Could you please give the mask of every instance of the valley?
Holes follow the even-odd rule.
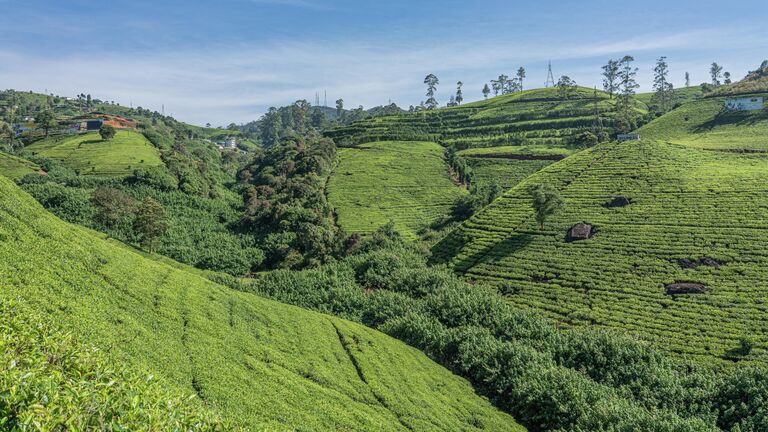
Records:
[[[0,16],[0,77],[8,88],[0,91],[0,431],[261,431],[768,432],[768,62],[756,46],[762,30],[743,24],[768,13],[762,3],[714,9],[695,4],[608,5],[588,0],[573,8],[503,3],[357,3],[305,0],[191,4],[62,5],[43,0]]]

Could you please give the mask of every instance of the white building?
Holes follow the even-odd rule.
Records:
[[[762,97],[752,97],[750,98],[741,98],[727,99],[724,106],[725,110],[730,111],[741,111],[762,110],[764,106],[764,101]]]

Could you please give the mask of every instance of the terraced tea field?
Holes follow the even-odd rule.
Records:
[[[711,361],[740,358],[764,361],[768,356],[768,213],[768,154],[706,151],[681,145],[647,141],[604,145],[576,154],[544,169],[513,188],[434,247],[435,260],[446,262],[468,278],[496,283],[512,302],[544,312],[563,326],[593,325],[633,332],[657,342],[675,353]],[[540,231],[533,217],[529,187],[548,182],[562,193],[565,205]],[[568,243],[565,239],[568,228],[582,221],[595,225],[596,235],[590,239]],[[707,286],[704,294],[667,295],[664,286],[677,282],[694,282]],[[605,204],[620,196],[632,203],[623,207],[609,207]],[[739,350],[745,337],[755,345],[746,357]]]
[[[443,148],[437,144],[429,142],[377,142],[339,150],[339,162],[327,186],[329,201],[337,211],[339,225],[347,232],[366,234],[374,231],[391,220],[395,222],[396,229],[408,238],[417,238],[418,231],[446,215],[457,198],[467,193],[466,189],[456,186],[450,179]]]
[[[484,147],[467,149],[457,152],[471,167],[475,176],[476,180],[484,183],[497,182],[505,189],[512,187],[539,170],[575,152],[575,150],[565,148],[541,146],[502,146],[498,147]]]
[[[0,175],[2,175],[13,179],[17,179],[29,174],[37,172],[40,168],[33,163],[24,159],[2,152],[0,152]]]
[[[752,111],[728,112],[723,109],[727,97],[711,97],[689,103],[663,116],[640,129],[639,132],[643,138],[654,139],[694,147],[712,150],[743,151],[768,151],[768,107],[762,110]],[[768,101],[768,93],[750,95],[740,95],[739,98],[761,97]]]
[[[415,349],[366,327],[229,289],[191,273],[146,258],[98,238],[93,232],[58,220],[7,179],[0,176],[0,293],[0,303],[17,302],[74,335],[82,343],[96,346],[113,361],[144,375],[152,374],[166,389],[195,395],[224,418],[240,424],[246,430],[499,430],[522,431],[512,418],[491,406],[488,401],[475,395],[471,386]],[[51,356],[33,357],[51,360]]]
[[[566,146],[569,137],[595,126],[596,120],[595,112],[600,112],[603,125],[609,133],[613,132],[613,121],[611,113],[615,102],[608,94],[581,87],[571,99],[563,100],[555,88],[543,88],[505,95],[456,107],[392,116],[370,118],[332,131],[328,134],[340,145],[352,145],[376,141],[406,140],[434,141],[459,149],[511,145],[542,145],[558,147]],[[647,111],[644,103],[638,101],[636,107],[639,114]]]
[[[118,131],[116,135],[112,140],[106,141],[102,140],[98,133],[90,133],[69,137],[58,137],[46,139],[33,144],[24,149],[26,153],[56,160],[83,175],[89,176],[112,177],[131,175],[138,168],[163,165],[159,152],[141,133],[130,131]]]

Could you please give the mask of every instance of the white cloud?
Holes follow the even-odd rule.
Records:
[[[444,101],[453,90],[453,84],[460,79],[465,83],[465,96],[478,99],[482,84],[503,71],[511,75],[518,65],[528,65],[530,83],[537,87],[544,81],[546,60],[553,58],[558,74],[566,73],[583,85],[599,84],[599,67],[604,58],[626,54],[645,54],[637,63],[644,69],[642,83],[647,85],[651,59],[660,55],[669,55],[671,65],[675,68],[675,57],[669,52],[679,52],[681,56],[702,55],[700,46],[712,51],[721,46],[747,48],[760,46],[746,29],[742,35],[715,31],[686,32],[658,36],[641,35],[610,43],[564,43],[554,48],[526,41],[515,44],[502,41],[420,45],[332,41],[277,43],[256,47],[247,45],[140,54],[132,53],[117,55],[106,53],[90,56],[75,54],[56,57],[36,57],[24,53],[0,51],[0,82],[3,86],[68,95],[84,92],[100,98],[159,110],[162,105],[179,119],[198,124],[209,122],[217,125],[254,120],[268,107],[283,105],[298,99],[313,101],[315,92],[327,90],[329,105],[342,96],[348,106],[364,105],[368,107],[384,103],[390,99],[404,106],[419,103],[423,90],[421,82],[426,73],[435,72],[443,81],[438,96]],[[722,60],[736,76],[742,75],[751,64],[740,64],[735,58]],[[705,69],[711,59],[702,58],[700,64],[686,58],[685,65]],[[273,2],[305,2],[301,0],[258,0]],[[746,58],[756,64],[760,59]],[[737,51],[741,59],[745,53]]]

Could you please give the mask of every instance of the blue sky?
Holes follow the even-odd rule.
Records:
[[[642,90],[649,90],[654,58],[667,55],[675,84],[680,86],[687,70],[696,84],[707,80],[709,63],[716,60],[739,79],[768,56],[768,2],[747,0],[736,2],[652,0],[622,1],[466,1],[244,0],[188,1],[168,0],[112,2],[52,0],[0,0],[0,87],[73,95],[83,92],[100,98],[159,110],[162,105],[177,118],[193,123],[223,125],[254,120],[270,106],[282,106],[300,98],[313,102],[315,93],[327,91],[329,105],[342,96],[347,107],[380,105],[390,100],[406,107],[424,100],[423,77],[434,72],[441,80],[437,98],[444,104],[459,80],[464,81],[467,100],[481,99],[481,86],[503,72],[511,76],[520,65],[528,70],[527,88],[541,86],[545,81],[547,60],[552,60],[555,76],[567,75],[586,86],[600,85],[600,65],[629,53],[636,58]]]

